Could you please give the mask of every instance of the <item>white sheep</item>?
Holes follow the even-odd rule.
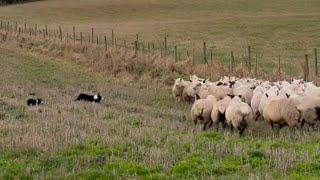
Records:
[[[228,126],[233,130],[234,128],[238,130],[239,131],[239,135],[242,136],[245,129],[246,129],[248,122],[252,117],[252,112],[251,107],[247,104],[243,102],[238,98],[234,98],[229,104],[229,105],[226,110],[225,115]]]
[[[243,84],[241,85],[233,88],[233,95],[241,97],[242,101],[250,105],[251,103],[251,101],[253,94],[254,87],[253,84]]]
[[[215,85],[212,85],[208,87],[209,93],[214,96],[215,96],[217,100],[220,100],[229,95],[232,95],[233,94],[233,90],[232,89],[233,83],[225,83],[219,82]]]
[[[199,90],[201,86],[201,83],[193,82],[192,83],[188,85],[183,89],[182,94],[182,100],[183,100],[190,103],[195,101],[195,98],[198,93]]]
[[[176,99],[177,101],[181,100],[183,91],[185,87],[189,86],[190,84],[191,86],[191,82],[183,80],[182,78],[179,78],[175,80],[172,90],[173,95]]]
[[[274,124],[278,124],[280,129],[285,126],[288,125],[291,127],[296,127],[299,125],[300,121],[300,117],[301,115],[299,110],[298,110],[294,101],[292,98],[285,97],[285,98],[281,97],[277,96],[279,97],[268,97],[268,99],[265,105],[263,112],[263,116],[266,122],[273,128]]]
[[[251,105],[251,106],[255,120],[258,121],[256,120],[260,117],[259,106],[261,99],[264,94],[265,90],[266,91],[268,90],[263,86],[258,86],[253,92],[253,94],[250,105]]]
[[[277,86],[273,86],[265,92],[260,101],[259,106],[259,112],[262,116],[263,112],[263,110],[265,106],[267,99],[267,94],[270,97],[274,97],[279,95],[279,90]]]
[[[306,122],[309,126],[314,127],[316,120],[320,120],[320,98],[311,96],[304,96],[300,98],[300,101],[297,101],[296,104],[298,103],[297,107],[300,112],[302,113],[301,118],[301,126],[303,126]]]
[[[212,120],[216,125],[217,131],[219,128],[220,122],[223,126],[224,129],[226,126],[225,113],[226,109],[231,101],[232,100],[231,97],[227,96],[221,100],[214,103],[211,114],[211,118]]]
[[[212,108],[214,103],[216,103],[216,99],[214,96],[210,95],[205,99],[202,99],[196,100],[191,109],[191,117],[195,124],[196,125],[199,123],[203,124],[203,130],[207,130],[206,129],[211,127],[212,124],[211,115]]]

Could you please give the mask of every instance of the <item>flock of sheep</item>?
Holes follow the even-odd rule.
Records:
[[[173,94],[177,101],[185,101],[193,104],[191,110],[191,117],[196,126],[199,123],[203,125],[203,131],[209,128],[215,123],[218,130],[221,123],[224,128],[229,127],[231,130],[236,129],[241,136],[248,125],[249,121],[253,120],[257,121],[261,117],[273,128],[276,123],[280,129],[285,126],[300,128],[307,124],[313,128],[317,121],[320,120],[320,88],[311,82],[306,82],[299,79],[295,79],[291,82],[283,81],[272,82],[248,78],[224,77],[216,82],[212,82],[208,79],[203,79],[193,75],[187,81],[180,78],[176,79],[172,89]]]

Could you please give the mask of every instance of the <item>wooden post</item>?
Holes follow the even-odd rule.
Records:
[[[164,41],[164,53],[166,57],[167,54],[167,36],[165,36]]]
[[[21,28],[19,26],[18,32],[18,36],[20,36],[21,30]]]
[[[62,30],[60,25],[59,27],[59,37],[62,42]]]
[[[308,54],[305,54],[305,60],[304,75],[304,80],[307,81],[309,80],[309,65]]]
[[[255,74],[257,77],[258,71],[258,54],[256,52],[256,56],[255,69]]]
[[[314,56],[315,60],[315,75],[318,76],[319,75],[318,70],[318,61],[317,52],[317,48],[314,48],[314,54],[315,58]]]
[[[278,75],[281,75],[281,55],[279,55],[278,60]]]
[[[123,44],[124,42],[124,60],[126,57],[127,53],[127,49],[126,40],[124,40]]]
[[[249,74],[251,74],[251,46],[248,46],[248,66]]]
[[[4,28],[3,27],[3,23],[1,19],[0,24],[0,29]]]
[[[231,65],[230,63],[231,67],[231,73],[234,74],[234,63],[235,65],[234,54],[232,50],[231,52]]]
[[[108,49],[107,38],[108,37],[104,36],[104,40],[105,48],[106,52]]]
[[[91,31],[91,43],[94,43],[94,28],[92,26]]]
[[[194,67],[195,64],[195,48],[193,48],[192,53],[192,61]]]
[[[138,55],[138,42],[136,40],[134,46],[135,44],[135,57],[139,56]]]
[[[27,26],[25,22],[24,24],[24,31],[26,34],[27,30]]]
[[[179,60],[178,59],[178,58],[177,45],[176,47],[175,45],[174,49],[175,61]]]
[[[147,45],[148,51],[149,56],[151,53],[151,49],[149,41]]]
[[[211,48],[210,52],[210,56],[211,66],[213,65],[213,50]]]
[[[45,27],[45,34],[48,35],[48,29],[46,24]]]
[[[114,46],[114,30],[112,28],[111,34],[112,46]]]
[[[73,26],[73,36],[74,44],[76,41],[76,37],[75,26]]]
[[[37,24],[35,24],[35,26],[34,35],[37,36]]]
[[[18,30],[18,24],[19,23],[15,22],[15,32],[19,31]]]
[[[45,40],[46,36],[45,29],[43,29],[43,37]]]
[[[207,51],[206,42],[204,42],[203,45],[203,53],[204,63],[207,63]]]
[[[80,42],[81,46],[83,42],[83,35],[81,31],[80,33]]]
[[[99,36],[96,36],[96,42],[98,46],[99,44]]]

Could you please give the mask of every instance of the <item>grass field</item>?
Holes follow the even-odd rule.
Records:
[[[30,3],[19,5],[0,7],[0,15],[1,19],[22,22],[44,24],[57,28],[57,25],[62,25],[71,31],[74,24],[77,28],[77,30],[89,33],[91,27],[95,27],[97,32],[103,34],[110,34],[110,29],[115,29],[116,35],[120,40],[122,38],[131,39],[135,38],[135,34],[139,33],[141,38],[147,40],[163,40],[164,35],[169,35],[169,42],[176,41],[179,44],[191,44],[206,41],[214,45],[217,49],[226,51],[239,49],[249,44],[260,49],[275,49],[274,53],[278,54],[284,49],[310,49],[320,46],[318,29],[320,28],[319,22],[320,16],[319,8],[320,4],[319,0],[284,0],[280,1],[276,0],[265,1],[257,0],[232,0],[228,1],[218,0],[191,0],[187,1],[183,0],[130,0],[126,1],[110,0],[47,0],[43,1]]]
[[[156,179],[179,178],[202,178],[235,179],[260,178],[293,179],[312,178],[316,179],[319,175],[319,130],[313,131],[304,130],[292,132],[289,128],[279,132],[273,131],[264,123],[260,122],[251,124],[246,136],[241,138],[229,132],[211,130],[206,132],[197,131],[193,133],[193,124],[190,119],[189,112],[190,106],[183,103],[176,103],[171,96],[170,87],[159,84],[147,83],[143,81],[132,82],[110,77],[104,77],[74,63],[31,53],[23,50],[17,51],[12,51],[1,45],[0,50],[1,71],[0,84],[1,105],[0,114],[0,178],[6,178],[82,178],[86,179],[99,178],[137,178]],[[77,103],[73,101],[78,92],[99,92],[106,98],[101,104]],[[44,98],[44,104],[36,107],[26,107],[26,99],[33,93]]]
[[[319,125],[312,131],[305,129],[296,131],[286,128],[279,131],[273,130],[262,121],[250,123],[244,137],[239,137],[232,132],[212,129],[205,132],[195,129],[189,115],[190,105],[175,101],[171,94],[171,84],[174,77],[187,76],[186,72],[206,72],[216,78],[220,73],[217,67],[198,65],[190,69],[189,61],[175,62],[169,59],[162,59],[157,56],[141,56],[133,58],[131,52],[124,56],[121,49],[111,49],[107,52],[98,47],[85,50],[82,46],[65,43],[47,41],[39,38],[9,36],[7,40],[2,40],[3,33],[0,38],[0,179],[177,179],[318,179],[320,175],[320,136]],[[95,26],[100,34],[115,28],[118,37],[133,38],[136,33],[149,40],[158,40],[168,33],[170,41],[184,44],[201,43],[204,39],[215,43],[217,49],[225,51],[232,49],[242,50],[248,43],[278,55],[273,49],[301,49],[319,46],[320,13],[318,9],[320,2],[313,0],[272,0],[265,2],[257,0],[233,0],[229,1],[211,0],[170,1],[164,0],[130,0],[126,1],[102,0],[49,0],[30,3],[0,7],[0,15],[1,19],[23,22],[46,24],[52,27],[62,25],[70,30],[73,25],[83,31]],[[106,99],[100,104],[73,102],[79,92],[101,93]],[[44,104],[36,107],[26,107],[26,98],[38,96],[44,98]],[[264,62],[262,67],[273,71],[270,62]],[[178,69],[180,63],[189,63],[182,71]],[[297,66],[292,63],[290,67]]]

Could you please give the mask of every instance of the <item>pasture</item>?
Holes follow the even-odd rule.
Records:
[[[253,122],[242,137],[228,131],[211,129],[207,131],[194,130],[194,125],[190,117],[190,105],[183,102],[176,102],[171,93],[173,79],[182,76],[187,77],[191,71],[215,71],[210,76],[216,78],[220,75],[217,69],[199,66],[178,71],[176,67],[182,62],[175,62],[156,56],[145,56],[133,57],[130,53],[123,55],[122,49],[112,49],[106,52],[97,47],[86,49],[82,46],[50,41],[37,38],[9,36],[5,41],[2,33],[0,40],[0,179],[116,179],[122,178],[155,179],[305,179],[317,179],[320,175],[320,137],[319,126],[314,130],[294,130],[286,128],[279,131],[273,130],[263,121]],[[89,32],[94,26],[97,34],[104,35],[114,29],[119,39],[134,39],[137,32],[145,41],[162,41],[164,36],[168,35],[170,43],[176,43],[182,46],[201,46],[203,41],[212,42],[217,50],[227,54],[231,50],[241,52],[248,44],[274,54],[273,58],[284,52],[294,52],[302,56],[314,47],[320,46],[318,29],[320,17],[318,10],[320,2],[313,0],[273,0],[264,2],[257,0],[224,1],[196,0],[185,1],[179,0],[139,0],[135,1],[97,0],[48,0],[0,7],[0,18],[14,22],[44,25],[51,27],[63,26],[65,32],[72,32],[72,26],[77,26],[77,31]],[[101,104],[74,102],[76,95],[82,92],[99,93],[105,97]],[[25,101],[30,97],[42,97],[45,104],[28,108]]]

